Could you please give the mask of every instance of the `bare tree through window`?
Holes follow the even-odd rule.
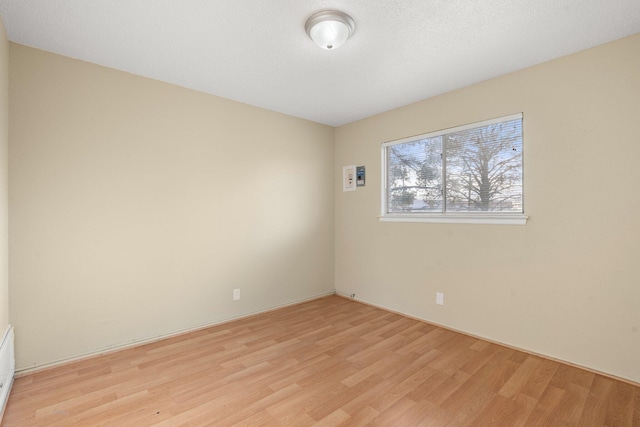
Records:
[[[523,212],[522,197],[522,119],[518,118],[449,132],[386,146],[387,208],[388,213],[412,212]]]

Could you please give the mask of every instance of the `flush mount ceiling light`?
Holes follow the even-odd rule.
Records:
[[[329,50],[338,48],[352,35],[355,30],[355,22],[350,16],[342,12],[328,10],[316,13],[308,18],[305,25],[305,29],[310,38],[321,48]]]

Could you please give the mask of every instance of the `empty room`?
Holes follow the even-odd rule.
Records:
[[[13,426],[640,426],[640,3],[636,0],[283,1],[161,1],[0,0],[0,423]]]

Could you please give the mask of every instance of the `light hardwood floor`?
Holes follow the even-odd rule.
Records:
[[[640,387],[487,342],[336,296],[331,296],[205,329],[189,334],[32,374],[16,379],[5,413],[3,426],[184,426],[352,426],[369,425],[392,426],[640,426]]]

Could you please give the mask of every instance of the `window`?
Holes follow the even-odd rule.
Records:
[[[522,113],[382,144],[383,186],[381,221],[411,221],[510,224],[525,224],[523,201],[523,159]]]

